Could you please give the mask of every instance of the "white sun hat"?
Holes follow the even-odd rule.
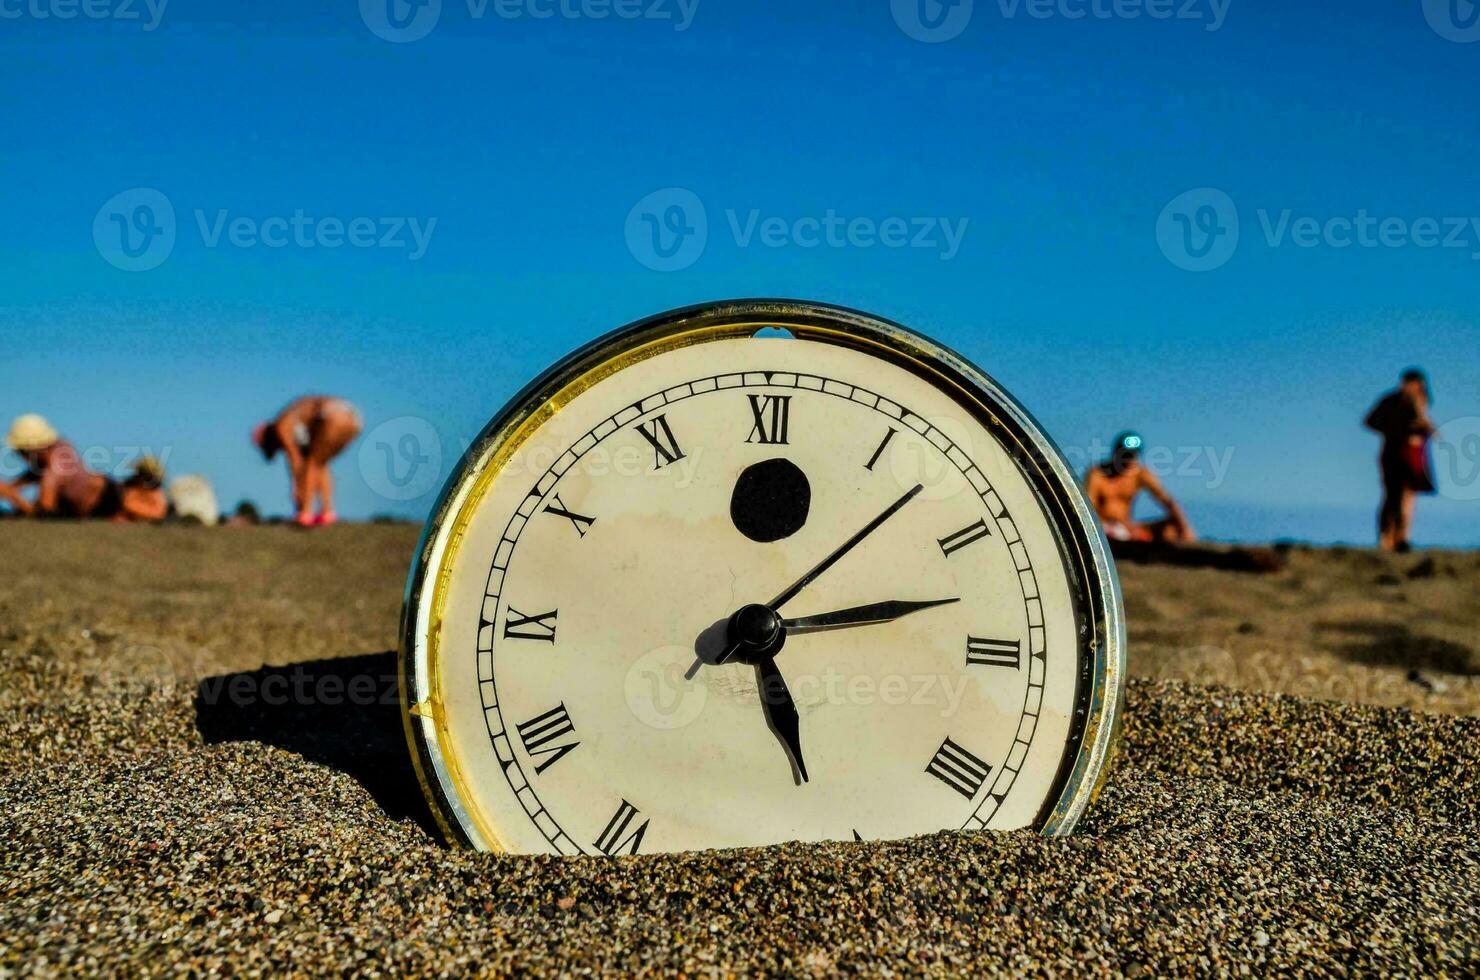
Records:
[[[59,441],[59,435],[46,419],[37,414],[24,414],[14,420],[5,441],[11,449],[22,452],[46,449]]]

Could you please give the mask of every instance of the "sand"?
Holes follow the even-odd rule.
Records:
[[[1124,570],[1137,675],[1128,702],[1125,740],[1104,793],[1075,838],[1053,842],[1027,834],[945,834],[886,844],[806,845],[612,861],[504,857],[448,850],[430,834],[406,756],[388,681],[402,581],[416,529],[397,527],[216,529],[5,525],[0,526],[8,570],[0,594],[0,973],[141,972],[633,972],[927,973],[1116,971],[1128,974],[1258,970],[1474,975],[1480,967],[1480,718],[1476,662],[1480,555],[1440,554],[1387,559],[1362,552],[1297,551],[1279,576],[1134,567]],[[277,707],[230,693],[263,690],[268,679],[315,695]]]

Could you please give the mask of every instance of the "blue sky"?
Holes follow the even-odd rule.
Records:
[[[1376,498],[1376,441],[1357,426],[1363,412],[1409,363],[1430,368],[1453,462],[1444,495],[1422,501],[1416,536],[1431,543],[1477,544],[1480,390],[1480,152],[1480,28],[1469,0],[1367,0],[1323,5],[1250,0],[977,0],[948,8],[923,0],[780,3],[702,0],[454,0],[386,12],[383,1],[317,3],[96,0],[0,0],[0,337],[0,417],[39,410],[101,459],[121,461],[134,446],[167,452],[171,471],[206,473],[228,506],[247,496],[274,512],[288,509],[285,475],[253,455],[246,432],[300,391],[339,393],[361,405],[370,428],[411,415],[439,436],[444,468],[501,403],[546,364],[600,332],[668,307],[745,295],[813,298],[866,309],[911,325],[972,357],[1016,393],[1075,459],[1086,459],[1118,429],[1133,425],[1169,454],[1165,480],[1208,534],[1369,541]],[[423,516],[434,493],[394,500],[353,448],[338,465],[342,513]],[[646,245],[642,213],[664,219],[675,205],[694,233],[669,261]],[[161,229],[161,198],[173,213],[173,246],[130,229],[142,257],[120,253],[117,220]],[[888,219],[907,223],[920,248],[882,243]],[[828,217],[872,232],[819,240],[814,231]]]

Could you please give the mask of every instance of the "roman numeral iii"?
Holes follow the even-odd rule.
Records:
[[[536,774],[540,774],[579,745],[579,740],[555,744],[568,735],[574,734],[574,728],[563,702],[552,709],[516,726],[527,752],[533,757],[546,757],[536,765]]]
[[[541,640],[553,643],[555,639],[557,610],[531,616],[526,616],[510,605],[503,636],[507,638]]]
[[[753,427],[746,440],[747,443],[774,444],[788,444],[789,408],[791,396],[778,396],[749,394],[748,397],[753,418]]]
[[[967,640],[967,653],[966,660],[968,665],[987,665],[1004,666],[1018,669],[1021,665],[1021,640],[1009,640],[986,639],[969,636]]]
[[[638,424],[636,428],[655,450],[655,468],[660,468],[685,457],[674,435],[665,415],[658,415],[651,422]]]
[[[650,821],[646,820],[639,826],[624,838],[629,827],[640,814],[629,802],[623,799],[618,809],[595,842],[596,849],[609,856],[614,856],[620,851],[630,855],[637,853]]]
[[[924,771],[934,776],[968,800],[972,799],[981,788],[991,771],[990,766],[947,737]]]
[[[990,536],[990,531],[983,520],[978,520],[973,524],[938,540],[939,545],[945,555],[949,557],[954,552],[983,538]]]

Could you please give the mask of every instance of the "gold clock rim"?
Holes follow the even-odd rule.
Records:
[[[1069,834],[1099,791],[1113,755],[1124,697],[1126,639],[1120,585],[1103,533],[1069,463],[1029,412],[982,370],[953,351],[901,325],[861,311],[807,300],[727,300],[672,310],[616,329],[563,358],[519,392],[495,415],[454,468],[424,528],[405,590],[398,664],[403,724],[415,770],[434,819],[448,841],[496,852],[507,852],[492,822],[477,811],[470,785],[446,736],[449,731],[439,698],[440,628],[452,558],[479,501],[518,448],[555,412],[603,379],[643,360],[694,344],[751,336],[763,328],[786,328],[796,337],[869,351],[932,382],[975,410],[980,421],[1019,439],[1020,458],[1041,467],[1033,489],[1050,497],[1060,510],[1051,523],[1056,535],[1067,533],[1077,560],[1068,570],[1082,581],[1091,633],[1090,672],[1076,698],[1086,714],[1072,761],[1066,750],[1048,800],[1032,826],[1049,837]]]

